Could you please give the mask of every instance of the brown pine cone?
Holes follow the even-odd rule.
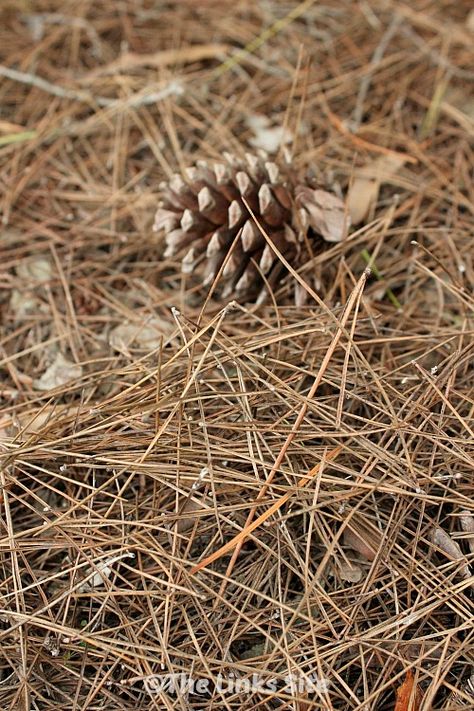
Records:
[[[224,153],[224,161],[213,165],[201,160],[185,171],[185,177],[175,174],[170,181],[160,184],[161,197],[155,218],[154,231],[164,231],[166,245],[165,258],[183,252],[182,271],[187,274],[199,272],[205,286],[211,285],[220,269],[219,285],[221,296],[248,300],[254,298],[259,304],[267,298],[269,289],[274,289],[287,271],[262,233],[249,211],[247,205],[268,237],[295,270],[311,257],[307,249],[308,238],[314,247],[325,242],[337,242],[343,239],[347,231],[348,222],[343,202],[334,194],[312,187],[308,181],[298,181],[287,164],[280,166],[268,160],[266,155],[246,155],[245,161]],[[303,301],[304,291],[296,285],[295,298],[297,303]]]

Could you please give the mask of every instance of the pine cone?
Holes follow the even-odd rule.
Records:
[[[169,182],[160,184],[161,198],[155,218],[154,231],[164,231],[166,245],[165,258],[184,252],[181,271],[188,274],[199,270],[205,286],[211,284],[222,267],[219,283],[222,297],[233,296],[238,299],[256,298],[257,303],[264,302],[270,289],[278,285],[286,270],[250,214],[248,207],[271,241],[295,270],[311,257],[307,249],[308,239],[314,249],[325,242],[337,242],[343,239],[348,226],[343,202],[334,194],[312,187],[308,181],[298,181],[287,163],[282,167],[268,160],[266,155],[246,155],[245,162],[225,153],[223,162],[211,166],[203,160],[185,171],[185,177],[175,174]],[[295,302],[302,302],[304,290],[295,288]]]

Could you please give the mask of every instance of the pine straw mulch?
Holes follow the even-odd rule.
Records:
[[[0,11],[1,293],[1,527],[0,708],[5,709],[419,709],[474,708],[469,679],[473,673],[472,538],[473,410],[473,192],[472,19],[467,2],[239,2],[4,2]],[[347,239],[317,256],[299,275],[317,275],[321,288],[302,309],[291,305],[287,279],[263,307],[206,300],[198,281],[180,276],[178,260],[163,260],[162,237],[151,232],[159,182],[199,158],[218,159],[223,151],[255,150],[254,115],[269,117],[269,129],[287,126],[297,168],[314,167],[322,183],[344,194],[357,183],[356,205],[364,214]],[[210,681],[210,696],[150,692],[148,676],[175,673]],[[381,159],[380,191],[358,180],[359,170]],[[251,522],[260,524],[212,562],[205,561]],[[320,681],[312,689],[283,687],[288,675]],[[219,675],[240,680],[241,691],[213,688]],[[244,688],[254,673],[274,689]]]

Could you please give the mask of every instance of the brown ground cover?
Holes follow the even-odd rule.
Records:
[[[388,710],[473,708],[473,557],[474,302],[473,79],[474,16],[468,2],[367,0],[200,2],[5,0],[0,4],[0,399],[0,709],[306,709]],[[310,171],[321,186],[343,197],[353,221],[347,238],[326,248],[274,286],[265,305],[209,299],[196,274],[182,276],[179,256],[164,258],[164,234],[151,231],[162,181],[200,160],[219,161],[224,151],[240,156],[266,146],[277,163],[285,146],[297,172]],[[149,677],[174,673],[209,682],[207,696],[151,689]],[[296,279],[312,287],[305,304],[295,307],[292,292]]]

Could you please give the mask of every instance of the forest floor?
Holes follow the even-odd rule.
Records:
[[[467,0],[360,0],[122,1],[2,0],[0,7],[0,399],[0,706],[1,710],[189,709],[320,709],[412,711],[474,707],[473,565],[474,561],[474,181],[474,14]],[[198,161],[219,162],[224,151],[240,157],[261,148],[278,164],[285,149],[297,174],[306,172],[343,199],[353,224],[344,240],[331,244],[275,286],[266,303],[221,301],[203,287],[198,274],[182,275],[179,256],[165,257],[162,233],[151,230],[162,184]],[[291,296],[295,278],[310,286],[307,301],[296,306]]]

